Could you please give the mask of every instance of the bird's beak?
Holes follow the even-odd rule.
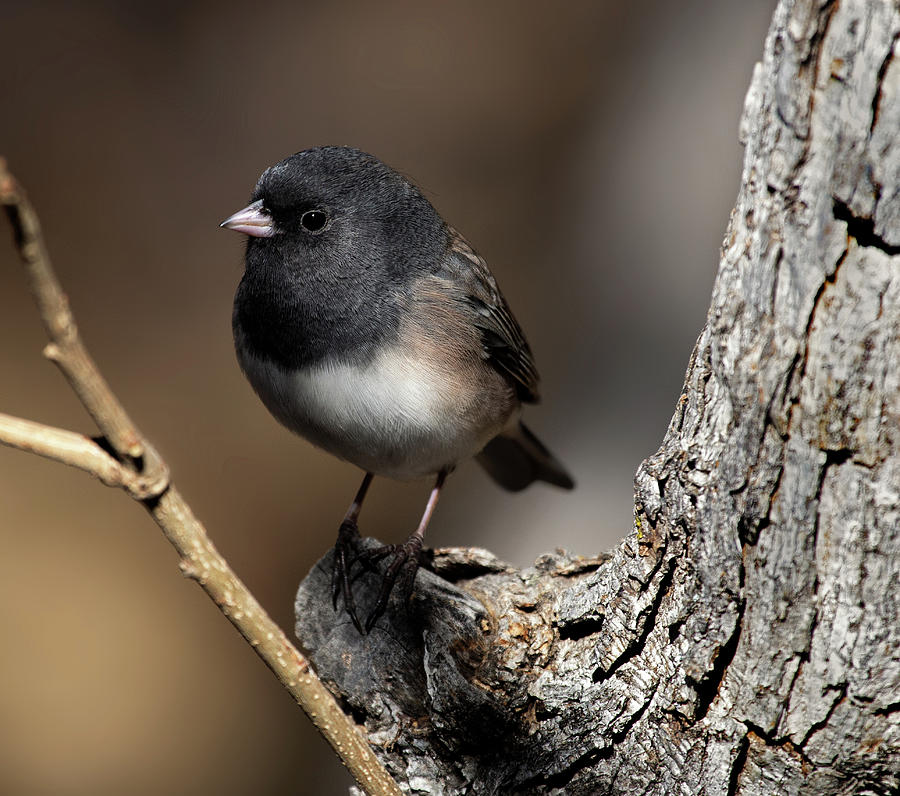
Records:
[[[273,221],[269,214],[263,207],[263,200],[258,200],[232,215],[220,224],[220,227],[229,229],[255,237],[272,237],[275,233]]]

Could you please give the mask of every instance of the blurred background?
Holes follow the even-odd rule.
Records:
[[[674,408],[692,345],[704,321],[721,241],[738,187],[742,154],[736,138],[740,110],[775,2],[637,0],[633,2],[341,2],[0,2],[0,149],[39,209],[52,256],[90,350],[136,422],[168,459],[176,481],[226,557],[279,623],[291,630],[293,591],[329,546],[361,475],[277,426],[242,379],[233,355],[230,324],[232,294],[241,274],[243,238],[216,225],[245,204],[261,170],[292,152],[322,143],[351,144],[373,153],[417,181],[438,209],[487,258],[530,341],[543,379],[544,404],[527,409],[527,422],[574,472],[579,488],[569,495],[541,485],[515,496],[501,491],[472,463],[463,464],[449,482],[427,537],[432,545],[477,544],[521,566],[559,545],[588,555],[612,547],[631,527],[633,471],[658,446]],[[0,460],[0,792],[12,794],[342,794],[351,780],[296,706],[197,587],[180,576],[174,553],[141,508],[79,472],[3,447]],[[92,433],[92,427],[54,367],[39,356],[45,340],[7,234],[0,232],[0,411]],[[364,533],[400,541],[417,522],[430,485],[376,481],[362,516]]]

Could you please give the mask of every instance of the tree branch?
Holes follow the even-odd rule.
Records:
[[[142,499],[142,491],[135,473],[115,459],[95,442],[82,434],[0,413],[0,444],[42,456],[85,471],[97,477],[104,485],[123,488],[138,499]]]
[[[59,367],[86,409],[116,452],[135,460],[147,458],[143,466],[144,471],[163,469],[158,457],[140,437],[133,423],[106,383],[81,341],[66,297],[56,277],[43,240],[38,217],[3,162],[0,160],[0,199],[5,207],[20,257],[25,267],[28,283],[50,341],[43,353]],[[160,484],[167,479],[159,473]]]
[[[272,620],[216,550],[203,527],[169,479],[168,467],[148,441],[141,435],[105,381],[81,341],[67,299],[55,275],[42,238],[38,218],[25,195],[0,158],[0,201],[5,207],[33,295],[50,340],[43,353],[58,366],[104,436],[100,443],[80,434],[0,414],[0,443],[59,461],[91,473],[107,485],[122,487],[146,508],[181,557],[180,566],[185,575],[195,579],[296,700],[342,760],[363,790],[373,796],[398,796],[402,792],[375,757],[363,735],[330,694],[307,661]]]

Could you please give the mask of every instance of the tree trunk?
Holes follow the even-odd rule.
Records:
[[[893,55],[900,31],[898,7],[887,0],[781,0],[746,99],[740,134],[746,149],[741,189],[727,234],[707,321],[690,359],[683,393],[660,450],[641,465],[635,480],[635,527],[611,555],[591,560],[557,552],[518,572],[480,550],[436,550],[431,572],[421,572],[409,607],[394,601],[373,633],[364,638],[330,605],[330,553],[301,585],[297,603],[297,628],[318,670],[366,729],[391,773],[411,793],[722,794],[876,794],[900,792],[900,459],[900,63]],[[379,579],[368,574],[357,582],[358,601],[366,604]]]

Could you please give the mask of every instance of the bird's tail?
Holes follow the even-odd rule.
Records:
[[[507,431],[490,441],[477,457],[478,462],[498,484],[510,491],[520,491],[536,480],[541,480],[566,489],[573,489],[574,481],[564,467],[523,423],[519,423],[516,427]]]

